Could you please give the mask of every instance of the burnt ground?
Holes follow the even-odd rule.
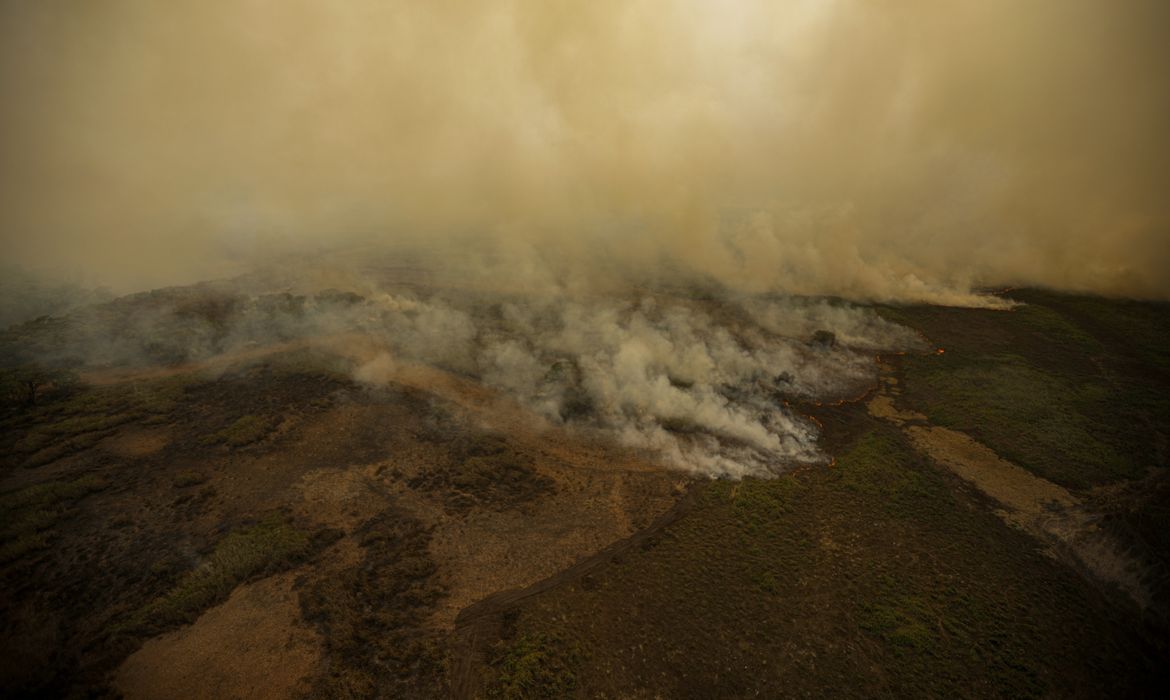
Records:
[[[513,697],[1042,696],[1157,695],[1166,681],[1167,409],[1167,307],[1018,291],[1026,305],[1011,312],[902,307],[881,312],[924,333],[944,354],[884,358],[900,388],[898,409],[973,438],[1016,466],[1067,490],[1142,569],[1154,601],[1144,608],[1002,515],[1003,504],[919,450],[898,426],[873,416],[862,402],[806,408],[824,427],[823,446],[837,461],[768,480],[695,481],[585,437],[543,427],[459,377],[420,368],[371,387],[351,380],[345,354],[282,346],[209,365],[192,362],[165,371],[128,369],[47,384],[33,405],[9,402],[1,423],[0,686],[12,697]]]
[[[629,459],[597,460],[606,451],[553,435],[501,434],[449,393],[441,396],[391,382],[377,387],[354,384],[331,357],[295,350],[250,360],[220,373],[116,373],[116,380],[46,389],[35,405],[10,411],[4,420],[3,553],[3,685],[8,695],[46,697],[126,694],[139,697],[441,696],[446,693],[447,640],[458,610],[497,590],[528,585],[637,530],[675,502],[679,476],[657,468],[627,469]],[[576,465],[562,455],[580,455]]]

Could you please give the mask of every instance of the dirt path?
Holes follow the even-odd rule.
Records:
[[[868,414],[900,427],[917,450],[996,501],[1003,508],[995,512],[1004,520],[1042,541],[1051,553],[1097,581],[1118,588],[1143,611],[1150,609],[1153,599],[1149,586],[1145,582],[1148,572],[1112,537],[1097,526],[1096,519],[1078,498],[1067,490],[999,457],[994,451],[964,433],[928,424],[926,415],[897,407],[896,400],[901,392],[891,366],[882,365],[884,376],[879,389],[867,403]]]

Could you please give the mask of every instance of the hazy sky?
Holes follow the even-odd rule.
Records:
[[[972,286],[1024,283],[1166,298],[1170,291],[1170,3],[1160,0],[734,0],[561,2],[550,0],[397,2],[388,0],[0,0],[0,228],[4,260],[127,289],[221,274],[226,262],[243,263],[365,240],[387,245],[423,240],[438,253],[471,240],[521,269],[565,270],[582,279],[614,265],[653,277],[665,269],[684,269],[748,291],[783,290],[868,297],[945,299]]]

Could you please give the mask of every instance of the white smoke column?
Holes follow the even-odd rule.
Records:
[[[62,319],[41,319],[15,332],[26,361],[87,368],[197,363],[219,357],[220,368],[296,349],[322,350],[359,363],[352,373],[358,381],[375,384],[396,379],[443,397],[460,396],[479,403],[491,396],[477,382],[533,412],[533,424],[554,424],[647,451],[653,458],[680,468],[713,476],[769,475],[798,464],[822,461],[816,425],[792,409],[793,403],[851,398],[876,381],[875,353],[924,348],[918,336],[867,309],[839,301],[788,297],[718,297],[632,291],[621,295],[521,294],[450,290],[385,291],[372,281],[352,285],[364,293],[331,289],[308,294],[246,291],[259,281],[159,290],[84,309]]]
[[[528,303],[513,299],[490,304],[479,301],[461,310],[453,300],[408,301],[384,296],[386,340],[396,352],[411,360],[450,362],[450,357],[469,358],[481,380],[555,423],[605,434],[629,446],[646,449],[676,467],[713,476],[771,475],[797,464],[823,461],[815,424],[788,408],[788,399],[836,399],[851,395],[875,380],[874,352],[920,348],[921,340],[911,331],[878,318],[874,312],[845,304],[789,298],[706,304],[669,298],[629,301],[559,297]],[[839,342],[815,347],[808,342],[816,331],[834,332]],[[431,317],[444,321],[421,323]]]

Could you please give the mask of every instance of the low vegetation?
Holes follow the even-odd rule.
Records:
[[[1012,295],[1028,303],[1009,311],[911,307],[882,309],[883,314],[922,331],[937,345],[946,349],[943,355],[902,357],[906,403],[925,413],[933,423],[966,432],[1009,459],[1047,479],[1076,490],[1146,476],[1149,467],[1167,466],[1167,454],[1158,452],[1158,435],[1170,435],[1170,378],[1165,369],[1164,335],[1157,341],[1151,328],[1165,327],[1165,310],[1156,304],[1120,304],[1129,312],[1110,316],[1103,313],[1100,300],[1058,296],[1037,292],[1019,292]]]
[[[220,540],[202,562],[183,576],[170,591],[140,609],[120,628],[119,632],[157,631],[194,620],[200,612],[222,601],[241,583],[286,569],[306,559],[321,543],[322,538],[297,527],[284,515],[276,513],[253,525],[237,529]]]
[[[300,594],[304,618],[324,631],[328,668],[319,678],[311,694],[315,698],[411,697],[444,697],[442,688],[444,655],[437,633],[425,626],[443,592],[428,547],[430,540],[429,528],[408,515],[390,508],[363,524],[355,535],[363,552],[362,561],[343,575],[321,579]]]
[[[488,433],[472,433],[453,440],[445,440],[439,436],[433,437],[447,446],[447,458],[427,471],[407,481],[411,487],[434,493],[443,500],[447,509],[453,513],[464,513],[478,505],[498,509],[504,509],[551,492],[554,486],[552,481],[535,470],[532,457],[516,450],[501,436]]]
[[[832,693],[835,697],[980,695],[999,694],[1015,697],[1107,692],[1113,679],[1132,679],[1150,673],[1149,652],[1101,612],[1098,594],[1074,573],[1046,557],[1031,540],[1001,523],[983,498],[918,456],[897,431],[868,423],[854,406],[834,408],[860,430],[834,468],[814,468],[771,480],[717,481],[701,486],[693,510],[650,541],[576,583],[543,593],[523,604],[516,622],[517,640],[560,637],[568,647],[581,650],[575,675],[597,697],[635,697],[650,684],[668,697],[769,696],[779,687],[792,696]],[[486,688],[512,687],[512,676],[527,678],[526,646],[520,645],[511,664],[498,660],[490,669]]]
[[[6,443],[6,462],[29,468],[34,468],[90,448],[122,426],[132,422],[147,424],[165,422],[179,406],[193,378],[177,377],[146,382],[109,386],[75,386],[47,394],[36,405],[29,405],[0,419],[0,434]]]
[[[68,392],[77,382],[76,374],[66,370],[50,369],[27,364],[20,366],[8,367],[0,369],[0,413],[34,406],[48,395],[58,394]]]
[[[271,432],[273,425],[272,419],[267,417],[249,414],[239,418],[226,427],[207,437],[205,441],[208,444],[217,444],[221,443],[231,448],[242,447],[260,441]]]
[[[860,609],[859,625],[862,630],[877,636],[889,644],[895,654],[908,653],[922,653],[931,649],[937,643],[937,631],[932,629],[937,618],[922,599],[911,596],[898,596],[894,595],[884,602],[876,602],[867,604]]]
[[[508,643],[501,643],[496,650],[493,662],[495,676],[487,691],[487,697],[494,700],[538,700],[570,697],[577,686],[576,670],[579,653],[560,638],[538,634],[522,636]]]
[[[897,428],[869,417],[860,404],[815,408],[836,465],[803,469],[774,479],[701,482],[692,489],[684,515],[582,575],[518,601],[501,627],[476,627],[474,667],[460,665],[462,649],[432,625],[444,606],[445,564],[432,558],[433,522],[393,505],[363,523],[345,524],[355,546],[299,581],[302,620],[321,631],[325,654],[310,692],[313,697],[444,697],[454,673],[488,698],[790,696],[1092,696],[1150,688],[1166,681],[1164,641],[1074,572],[993,515],[996,505],[916,452]],[[519,512],[557,487],[509,437],[475,429],[418,392],[353,385],[339,360],[294,350],[215,377],[191,375],[106,386],[53,382],[37,384],[35,402],[15,391],[0,414],[0,465],[10,485],[0,496],[0,561],[5,573],[7,647],[23,654],[5,679],[12,693],[33,696],[100,695],[112,672],[145,638],[192,621],[247,582],[308,563],[338,532],[312,530],[282,510],[252,521],[274,491],[310,470],[379,463],[386,476],[431,504],[444,523]],[[1010,312],[922,307],[882,309],[947,349],[943,355],[889,357],[901,379],[898,405],[971,435],[1027,469],[1070,488],[1155,573],[1166,596],[1170,490],[1165,451],[1170,419],[1166,308],[1020,291],[1027,304]],[[417,419],[395,427],[404,446],[426,443],[427,464],[397,472],[381,418],[280,461],[281,474],[247,468],[301,441],[314,416],[344,402],[394,404]],[[195,321],[235,313],[229,305],[190,308]]]
[[[184,470],[177,473],[173,479],[173,483],[176,488],[186,488],[202,484],[206,482],[208,478],[206,474],[193,470]]]
[[[90,494],[107,488],[108,482],[99,476],[87,475],[76,479],[45,482],[0,495],[0,563],[7,563],[49,546],[52,536],[51,529],[58,521],[69,516],[71,510],[77,501]]]

